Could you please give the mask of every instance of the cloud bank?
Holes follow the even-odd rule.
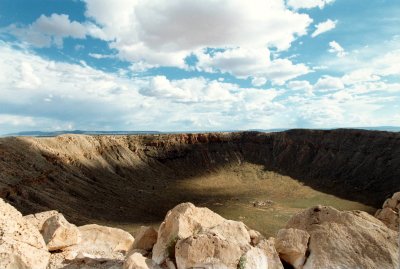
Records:
[[[292,127],[327,127],[393,124],[398,123],[399,117],[389,116],[384,119],[375,112],[385,108],[385,104],[399,103],[400,84],[382,82],[378,74],[393,71],[390,66],[381,66],[381,69],[361,70],[342,77],[322,76],[314,85],[307,81],[294,80],[277,88],[262,89],[242,87],[236,84],[200,77],[172,80],[164,76],[132,77],[100,71],[83,64],[71,64],[43,59],[30,51],[17,49],[10,45],[0,42],[0,68],[5,71],[0,74],[0,129],[9,131],[24,129],[58,130],[62,129],[115,130],[204,130],[217,130],[240,129]]]

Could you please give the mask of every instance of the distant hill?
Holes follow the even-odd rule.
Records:
[[[75,134],[96,135],[123,135],[144,134],[158,134],[161,132],[155,131],[92,131],[76,130],[66,131],[68,130],[64,130],[62,131],[51,131],[47,132],[41,131],[26,131],[8,134],[4,135],[7,136],[25,136],[46,137],[52,137],[64,134]]]
[[[372,130],[382,131],[399,132],[400,132],[400,127],[390,126],[382,126],[378,127],[357,127],[353,129],[357,129]]]
[[[64,134],[73,134],[96,135],[120,135],[157,134],[167,134],[190,133],[205,133],[211,131],[181,131],[171,132],[149,131],[95,131],[73,130],[70,131],[66,130],[60,131],[25,131],[14,133],[6,134],[1,136],[23,136],[46,137],[52,137]],[[373,130],[377,131],[400,132],[400,127],[392,126],[378,126],[376,127],[366,127],[332,128],[320,128],[320,130],[345,129]],[[274,128],[272,129],[255,129],[243,130],[243,131],[266,132],[280,132],[295,128]],[[241,130],[222,130],[219,132],[237,132]]]
[[[374,127],[360,127],[332,128],[285,128],[265,129],[252,129],[247,131],[266,132],[281,132],[292,129],[301,129],[305,130],[309,129],[322,130],[326,130],[345,129],[367,130],[378,131],[399,132],[400,132],[400,127],[392,126],[378,126]]]

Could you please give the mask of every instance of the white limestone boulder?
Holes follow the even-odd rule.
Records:
[[[46,245],[39,231],[35,226],[25,219],[23,218],[22,214],[9,204],[0,199],[0,268],[5,269],[33,269],[46,269],[49,260],[50,254],[47,250]]]
[[[308,248],[308,244],[310,236],[306,231],[297,229],[289,228],[291,229],[282,229],[278,231],[277,236],[275,242],[275,247],[281,258],[283,260],[290,264],[296,269],[301,269],[306,259],[306,253]]]
[[[261,249],[252,247],[240,258],[238,268],[241,269],[268,269],[268,259],[267,257]]]
[[[153,247],[157,240],[157,231],[152,227],[146,226],[142,226],[139,230],[135,238],[135,240],[132,247],[134,249],[141,249],[149,251],[152,250]]]
[[[66,248],[63,250],[68,253],[67,258],[72,260],[78,255],[94,255],[97,257],[107,259],[119,259],[125,256],[132,247],[134,240],[133,236],[127,232],[120,229],[93,224],[78,227],[81,237],[80,243]]]
[[[306,231],[310,236],[308,248],[309,255],[306,259],[303,269],[322,268],[331,269],[342,268],[397,268],[399,264],[398,257],[399,246],[398,245],[398,233],[386,227],[383,223],[367,213],[359,211],[339,211],[331,207],[321,206],[317,206],[303,211],[293,216],[288,222],[286,226],[287,229],[292,228]]]
[[[222,223],[225,219],[207,208],[196,207],[190,203],[184,203],[178,205],[167,213],[164,222],[159,226],[157,241],[153,248],[152,259],[159,264],[161,264],[169,257],[173,254],[176,242],[180,239],[184,239],[193,235],[206,228],[212,227]]]
[[[284,269],[283,265],[276,250],[275,245],[275,238],[270,237],[272,238],[267,239],[263,239],[255,246],[258,248],[262,250],[267,257],[268,267],[268,269]]]
[[[24,218],[30,222],[32,224],[40,231],[42,230],[43,225],[46,220],[50,218],[59,214],[59,212],[54,210],[50,210],[52,211],[48,211],[37,213],[24,216]]]
[[[223,238],[215,234],[207,233],[205,234],[200,234],[191,236],[188,238],[179,240],[176,245],[175,250],[175,256],[178,269],[197,268],[204,268],[209,269],[214,268],[233,269],[237,269],[240,259],[244,253],[238,245]]]
[[[238,245],[241,249],[245,251],[249,249],[251,241],[251,238],[248,230],[244,223],[236,221],[230,220],[224,220],[223,222],[211,228],[203,230],[206,232],[219,235],[221,238],[234,244]]]
[[[48,219],[43,223],[41,232],[46,243],[49,251],[59,250],[80,243],[81,238],[79,229],[74,225],[70,223],[66,220],[62,214],[58,214],[53,216]]]
[[[159,267],[157,263],[156,263],[152,260],[143,256],[142,254],[138,253],[134,253],[128,257],[127,258],[125,262],[124,261],[123,269],[161,269],[161,267]]]

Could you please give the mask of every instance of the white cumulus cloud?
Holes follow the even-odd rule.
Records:
[[[321,34],[331,30],[335,28],[337,23],[337,20],[333,21],[329,19],[324,22],[322,22],[316,25],[316,29],[311,35],[313,38]]]
[[[93,58],[98,59],[106,59],[115,58],[115,55],[102,54],[94,53],[89,53],[88,55]]]
[[[287,0],[287,5],[295,9],[309,9],[318,7],[321,9],[322,9],[327,5],[332,3],[336,0]]]
[[[300,127],[321,128],[367,125],[400,125],[399,118],[393,111],[400,102],[400,83],[379,79],[379,74],[393,74],[397,69],[393,62],[386,66],[377,59],[372,62],[370,69],[351,72],[344,76],[321,76],[313,86],[307,80],[291,80],[282,85],[267,89],[247,88],[226,80],[205,78],[201,76],[183,79],[172,79],[165,76],[132,77],[117,73],[108,73],[83,64],[63,63],[42,58],[31,51],[18,49],[14,46],[0,41],[0,108],[0,133],[34,129],[49,130],[69,129],[104,130],[152,130],[169,131],[220,130]],[[275,64],[280,73],[285,63]],[[396,52],[388,52],[393,58]],[[269,59],[269,63],[273,64],[276,60]]]
[[[361,68],[363,69],[358,69],[351,72],[347,74],[342,77],[342,81],[347,85],[350,85],[360,83],[380,80],[381,77],[375,74],[374,73],[373,69],[369,68]]]
[[[274,47],[283,50],[289,48],[292,42],[299,36],[306,34],[308,25],[313,21],[307,14],[301,14],[290,10],[285,7],[283,0],[273,0],[269,1],[253,0],[246,2],[239,0],[224,0],[220,1],[208,0],[201,1],[193,0],[180,0],[162,1],[158,0],[146,1],[141,0],[127,1],[85,0],[87,7],[86,15],[97,22],[109,40],[115,40],[109,45],[118,51],[121,58],[134,62],[142,62],[149,66],[173,66],[184,68],[186,57],[205,48]],[[266,58],[269,54],[264,54]]]
[[[87,23],[83,24],[79,22],[70,20],[68,15],[64,14],[58,14],[54,13],[49,16],[42,15],[30,25],[26,27],[14,25],[7,26],[6,31],[18,37],[22,40],[36,47],[47,47],[54,45],[61,47],[63,44],[63,39],[68,37],[80,39],[86,38],[87,34],[98,38],[105,38],[105,37],[101,29],[100,29],[92,23]]]
[[[339,58],[343,57],[347,54],[344,49],[340,44],[335,41],[331,41],[329,44],[330,49],[328,51],[331,53],[335,53]]]
[[[269,50],[265,48],[252,48],[254,49],[236,48],[216,52],[211,54],[201,53],[197,53],[198,60],[197,67],[201,70],[209,72],[218,72],[229,73],[240,78],[257,78],[257,80],[263,79],[264,81],[271,80],[273,84],[281,85],[285,83],[286,81],[311,72],[311,70],[305,64],[295,64],[288,59],[281,59],[271,60],[270,57]]]
[[[341,78],[329,76],[322,76],[324,77],[319,78],[317,82],[314,86],[314,89],[319,91],[323,91],[338,90],[342,89],[345,87],[343,82]]]
[[[254,78],[253,78],[251,82],[253,86],[259,87],[265,85],[267,81],[267,79],[262,77],[256,77]]]
[[[260,90],[253,88],[242,88],[238,85],[217,80],[212,80],[201,77],[173,80],[163,76],[132,78],[95,69],[83,64],[73,64],[46,60],[29,51],[19,50],[0,41],[0,67],[3,71],[0,75],[0,133],[13,131],[38,129],[47,130],[74,128],[92,130],[116,129],[123,130],[198,130],[216,128],[216,130],[238,128],[254,128],[260,124],[264,125],[281,124],[274,117],[283,107],[273,99],[280,94],[276,89]],[[22,81],[27,84],[18,85]]]
[[[300,64],[293,64],[285,59],[279,59],[274,63],[269,63],[269,49],[281,51],[289,49],[293,41],[299,37],[307,34],[307,28],[313,22],[309,15],[292,10],[287,7],[284,0],[252,0],[248,1],[236,0],[202,0],[172,0],[168,1],[154,0],[84,0],[86,7],[85,13],[86,21],[73,21],[65,14],[42,15],[29,26],[12,25],[7,28],[8,32],[36,47],[62,46],[65,38],[83,39],[89,36],[106,41],[110,49],[115,50],[119,59],[131,62],[133,71],[139,72],[154,67],[166,66],[187,69],[186,57],[197,55],[207,49],[225,50],[225,59],[213,59],[208,68],[214,72],[218,68],[232,74],[239,73],[234,68],[240,65],[246,68],[244,77],[261,78],[279,83],[307,72],[307,66]],[[235,61],[232,70],[224,63]],[[207,63],[202,62],[198,68],[205,70]],[[93,52],[90,56],[97,58],[104,57]],[[255,50],[259,54],[244,52]],[[286,68],[281,72],[277,71],[279,67]],[[266,70],[267,64],[272,70]],[[251,69],[249,64],[256,64]],[[242,55],[226,55],[237,53]],[[256,55],[261,60],[255,59]]]

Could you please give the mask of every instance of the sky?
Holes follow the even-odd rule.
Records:
[[[0,134],[34,130],[50,131],[69,130],[206,131],[287,128],[329,128],[375,126],[400,126],[400,1],[394,0],[137,0],[0,0]]]

